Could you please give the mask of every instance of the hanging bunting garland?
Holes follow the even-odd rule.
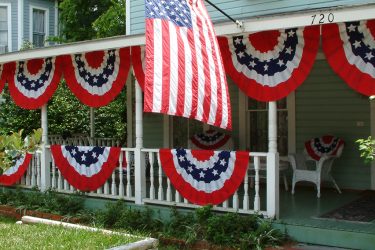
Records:
[[[130,67],[130,48],[123,48],[104,51],[97,51],[71,55],[65,57],[64,76],[68,86],[79,100],[84,104],[91,107],[101,107],[106,105],[109,103],[120,93],[126,82]]]
[[[145,74],[145,55],[144,46],[134,46],[130,48],[132,49],[131,50],[132,64],[134,72],[134,74],[141,88],[144,90]]]
[[[226,38],[220,38],[219,40],[224,61],[226,71],[238,87],[248,96],[260,101],[274,101],[285,97],[303,83],[311,70],[318,50],[319,42],[319,27],[313,26],[314,27],[296,28],[272,31],[267,31],[251,34],[247,36],[243,35]]]
[[[249,157],[249,152],[221,151],[198,150],[176,149],[160,149],[160,160],[164,171],[175,188],[182,196],[191,202],[198,205],[219,204],[223,202],[233,195],[243,181],[245,175],[248,167]]]
[[[0,64],[0,93],[1,93],[4,87],[6,79],[5,75],[4,66],[3,64]]]
[[[190,138],[191,142],[197,147],[201,149],[210,150],[216,150],[227,144],[231,136],[215,130],[209,130],[199,134],[195,134],[194,136]]]
[[[366,21],[360,21],[335,24],[323,25],[322,33],[323,49],[329,64],[332,68],[350,87],[363,94],[368,96],[375,95],[375,20],[368,20]]]
[[[74,187],[82,191],[93,191],[104,185],[105,181],[109,178],[114,170],[118,165],[121,149],[117,147],[79,146],[52,145],[51,150],[54,161],[64,178]]]
[[[47,103],[54,93],[58,85],[61,78],[61,57],[48,57],[50,58],[38,59],[34,59],[26,61],[19,61],[8,64],[9,68],[9,73],[7,77],[8,81],[10,94],[16,104],[20,107],[27,109],[37,109]]]
[[[313,159],[317,161],[319,161],[321,157],[326,156],[332,156],[336,155],[340,147],[344,145],[344,141],[342,139],[328,135],[321,137],[312,139],[306,142],[305,143],[305,149],[308,155]]]
[[[23,156],[19,158],[16,162],[14,166],[8,169],[1,175],[0,176],[0,184],[8,186],[10,186],[14,184],[23,176],[27,169],[29,165],[32,158],[32,154],[26,154],[26,156]]]

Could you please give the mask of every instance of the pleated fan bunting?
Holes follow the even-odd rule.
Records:
[[[30,163],[32,158],[32,154],[27,154],[23,156],[22,156],[18,159],[16,161],[14,166],[4,171],[2,175],[0,175],[0,184],[7,186],[10,186],[14,184],[21,179],[21,178],[25,173]]]

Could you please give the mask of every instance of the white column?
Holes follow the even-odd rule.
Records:
[[[135,104],[136,105],[135,110],[135,118],[136,132],[135,130],[136,138],[135,162],[135,204],[143,204],[143,199],[146,194],[145,164],[144,153],[140,152],[143,147],[143,104],[142,91],[137,81],[135,81],[135,93],[136,97]]]
[[[278,218],[279,214],[279,157],[277,149],[277,106],[276,102],[269,102],[268,125],[268,145],[267,166],[267,215],[270,217],[274,217]]]
[[[127,146],[128,148],[132,148],[134,146],[133,143],[133,104],[132,91],[133,87],[132,85],[131,76],[129,76],[127,80],[126,86],[127,88],[126,98],[127,116]]]
[[[45,104],[41,109],[41,126],[43,130],[42,135],[42,151],[40,161],[41,159],[41,184],[40,188],[42,192],[43,191],[47,190],[50,186],[51,179],[50,172],[50,151],[45,146],[49,144],[48,139],[48,123],[47,108],[47,104]]]
[[[90,107],[90,138],[94,138],[95,136],[95,109],[92,107]]]

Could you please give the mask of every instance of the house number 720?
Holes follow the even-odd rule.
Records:
[[[319,24],[332,23],[334,21],[335,17],[333,13],[323,14],[322,12],[321,14],[317,14],[310,16],[312,17],[312,21],[311,24]]]

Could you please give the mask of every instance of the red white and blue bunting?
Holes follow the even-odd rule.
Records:
[[[91,107],[99,107],[104,106],[111,102],[121,91],[125,84],[129,71],[131,63],[130,52],[130,48],[123,48],[119,49],[114,49],[106,51],[97,51],[79,54],[65,56],[64,76],[68,86],[79,100],[84,104]]]
[[[260,101],[274,101],[285,97],[303,83],[310,72],[317,54],[320,36],[319,31],[319,27],[315,27],[295,28],[282,30],[268,31],[251,34],[247,36],[241,35],[228,38],[220,38],[219,40],[224,61],[226,71],[238,87],[248,96]]]
[[[145,74],[145,50],[144,46],[134,46],[130,48],[132,49],[131,50],[132,64],[134,72],[134,74],[138,82],[143,91],[144,90]]]
[[[375,20],[369,20],[365,21],[360,21],[335,24],[323,25],[323,49],[327,59],[332,68],[350,87],[363,94],[368,96],[375,95]]]
[[[4,68],[4,65],[2,64],[0,64],[0,93],[1,93],[4,87],[6,80]]]
[[[118,165],[121,149],[117,147],[80,146],[51,145],[51,151],[55,164],[58,168],[63,176],[68,182],[70,184],[77,189],[83,191],[93,191],[104,185],[105,181],[109,178],[114,170]]]
[[[344,142],[342,139],[332,136],[328,135],[312,139],[306,142],[305,143],[305,149],[308,155],[313,159],[317,161],[319,161],[321,157],[326,156],[335,156],[340,148],[340,147],[344,146]]]
[[[249,152],[221,151],[195,150],[179,149],[160,149],[160,160],[163,169],[173,185],[181,195],[192,203],[200,205],[219,204],[228,199],[238,188],[243,181],[248,167],[249,157]]]
[[[226,145],[230,139],[232,137],[231,136],[215,130],[209,130],[199,134],[196,134],[190,138],[191,141],[197,148],[207,150],[216,150]]]
[[[16,162],[14,166],[8,169],[1,175],[0,176],[0,184],[8,186],[10,186],[16,183],[23,176],[27,169],[29,165],[32,158],[32,154],[26,154],[26,156],[23,156],[19,158]]]
[[[9,72],[7,79],[8,81],[10,93],[15,103],[20,107],[27,109],[37,109],[47,103],[54,93],[61,79],[61,57],[48,57],[50,58],[38,59],[34,59],[26,61],[20,61],[11,63],[7,65]]]

